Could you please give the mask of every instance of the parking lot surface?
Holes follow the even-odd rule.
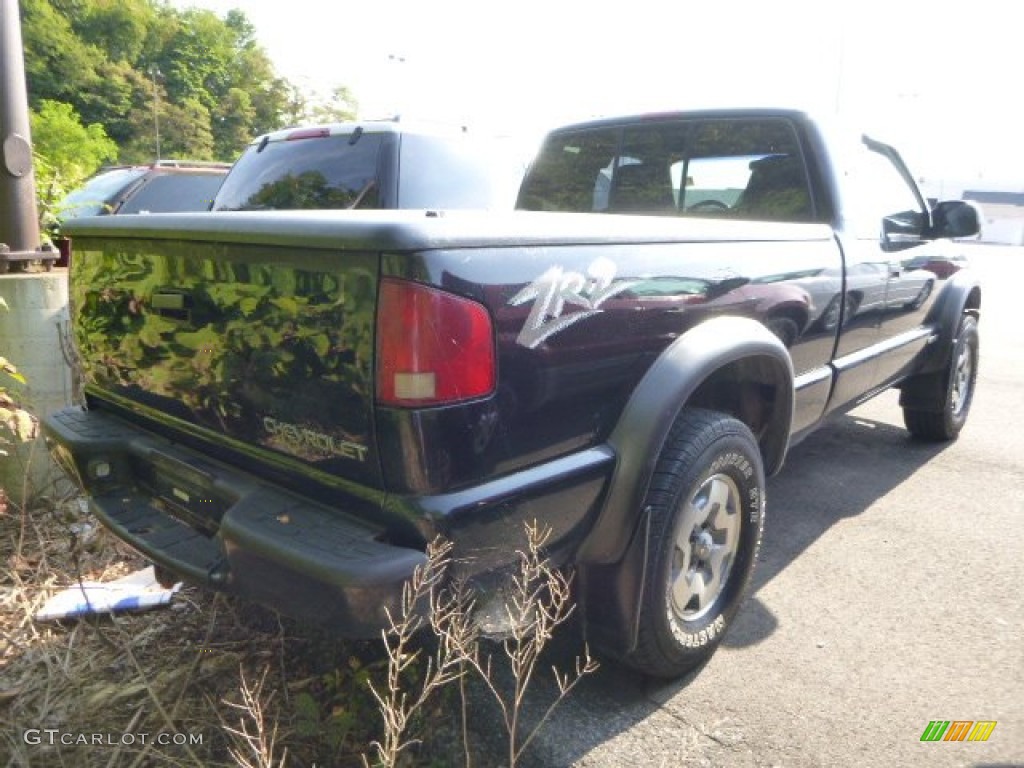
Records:
[[[609,665],[583,682],[539,734],[524,764],[540,766],[879,766],[1024,766],[1024,397],[1024,248],[975,246],[970,256],[983,281],[980,378],[971,416],[959,440],[948,445],[913,442],[903,428],[897,393],[891,391],[829,424],[792,450],[783,473],[770,481],[765,539],[752,593],[723,646],[706,667],[691,677],[669,685],[651,684]],[[931,721],[996,721],[987,742],[921,742],[922,735]]]

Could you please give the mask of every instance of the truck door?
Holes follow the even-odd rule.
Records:
[[[836,407],[893,379],[927,342],[928,334],[922,323],[935,294],[936,275],[917,267],[933,244],[923,238],[929,222],[924,200],[895,149],[865,137],[856,146],[843,173],[845,179],[841,230],[846,258],[846,288],[842,306],[842,330],[837,347],[838,387],[832,405]]]
[[[878,357],[878,380],[886,384],[900,375],[929,341],[931,330],[925,326],[925,317],[941,286],[937,275],[923,267],[938,260],[946,242],[926,239],[929,222],[926,204],[917,186],[896,150],[887,145],[865,139],[863,152],[880,191],[878,202],[884,205],[880,211],[880,234],[876,241],[880,260],[886,263],[886,290],[884,303],[879,310],[879,316],[882,350]]]

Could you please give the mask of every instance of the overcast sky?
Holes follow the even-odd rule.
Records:
[[[589,0],[517,0],[511,3],[480,0],[399,0],[362,2],[310,0],[173,0],[174,5],[208,8],[221,15],[234,6],[245,12],[280,73],[302,87],[327,91],[333,85],[348,85],[358,98],[364,119],[394,114],[449,120],[532,135],[561,123],[604,114],[709,106],[793,106],[840,114],[898,145],[918,176],[982,182],[1024,190],[1020,48],[1024,39],[1024,4],[995,0],[852,0],[704,0],[642,1],[602,4]]]

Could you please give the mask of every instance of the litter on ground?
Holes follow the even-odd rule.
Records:
[[[36,621],[47,621],[101,614],[144,610],[170,604],[173,596],[181,587],[181,582],[170,588],[164,588],[157,581],[153,566],[146,568],[110,582],[82,581],[52,596],[35,615]]]

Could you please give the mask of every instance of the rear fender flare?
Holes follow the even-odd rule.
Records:
[[[609,564],[621,560],[642,515],[642,505],[659,455],[677,415],[709,377],[729,365],[746,360],[755,361],[771,380],[773,395],[768,423],[756,430],[767,475],[781,468],[788,447],[794,397],[792,361],[782,342],[762,324],[750,318],[723,316],[702,323],[676,339],[648,369],[628,401],[608,441],[618,458],[605,501],[592,530],[578,553],[580,564]]]

